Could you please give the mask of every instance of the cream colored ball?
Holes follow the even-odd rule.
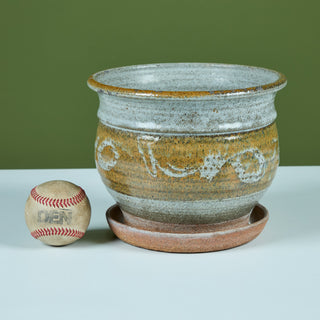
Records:
[[[85,233],[89,224],[91,215],[91,209],[89,201],[83,189],[75,184],[66,181],[58,180],[46,182],[35,187],[31,191],[26,203],[25,210],[25,217],[26,223],[33,237],[40,240],[46,244],[54,246],[63,246],[74,242],[82,237]]]

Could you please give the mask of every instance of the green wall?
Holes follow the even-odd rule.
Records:
[[[122,1],[92,0],[88,1],[76,0],[4,0],[1,7],[1,98],[0,143],[1,149],[0,168],[67,168],[94,167],[93,148],[97,121],[96,114],[98,103],[98,96],[85,85],[90,74],[103,69],[125,65],[160,62],[220,62],[262,66],[283,72],[288,77],[288,86],[278,94],[276,103],[278,112],[278,126],[280,135],[281,165],[320,165],[319,124],[320,120],[319,91],[319,55],[320,43],[319,2],[310,0],[298,1],[271,0],[267,1],[248,0],[234,1],[186,0],[182,1],[168,0],[154,1],[148,0]]]

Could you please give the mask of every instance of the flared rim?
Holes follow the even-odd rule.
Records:
[[[287,82],[286,77],[280,72],[270,69],[259,67],[235,64],[207,63],[162,63],[158,64],[148,64],[127,66],[100,71],[91,75],[87,82],[89,87],[93,90],[99,92],[103,92],[109,95],[130,97],[173,98],[179,99],[184,98],[201,98],[238,96],[245,95],[260,94],[268,91],[277,91],[283,88]],[[253,71],[261,71],[273,73],[277,76],[276,80],[272,82],[243,88],[220,90],[205,90],[201,91],[197,90],[187,91],[166,91],[129,88],[122,86],[116,86],[109,84],[102,83],[102,82],[95,79],[100,75],[112,71],[114,72],[119,71],[123,71],[135,68],[137,69],[149,67],[174,66],[182,66],[185,65],[203,66],[214,67],[237,68],[247,67]]]

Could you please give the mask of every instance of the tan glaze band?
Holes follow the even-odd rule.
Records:
[[[97,130],[96,151],[96,163],[100,174],[108,187],[122,194],[146,199],[172,201],[190,201],[211,199],[215,200],[239,197],[263,190],[269,186],[275,174],[279,162],[278,137],[276,125],[272,124],[264,128],[247,132],[222,135],[182,135],[178,136],[172,135],[141,134],[137,132],[111,128],[100,123]]]

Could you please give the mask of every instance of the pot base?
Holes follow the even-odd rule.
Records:
[[[118,205],[114,205],[107,210],[106,216],[110,227],[117,237],[125,242],[135,246],[158,251],[182,253],[195,253],[217,251],[236,247],[246,243],[257,237],[263,229],[268,219],[269,215],[267,209],[258,203],[253,209],[251,214],[241,218],[222,223],[189,225],[183,224],[172,224],[152,221],[140,218],[126,212],[123,212]]]

